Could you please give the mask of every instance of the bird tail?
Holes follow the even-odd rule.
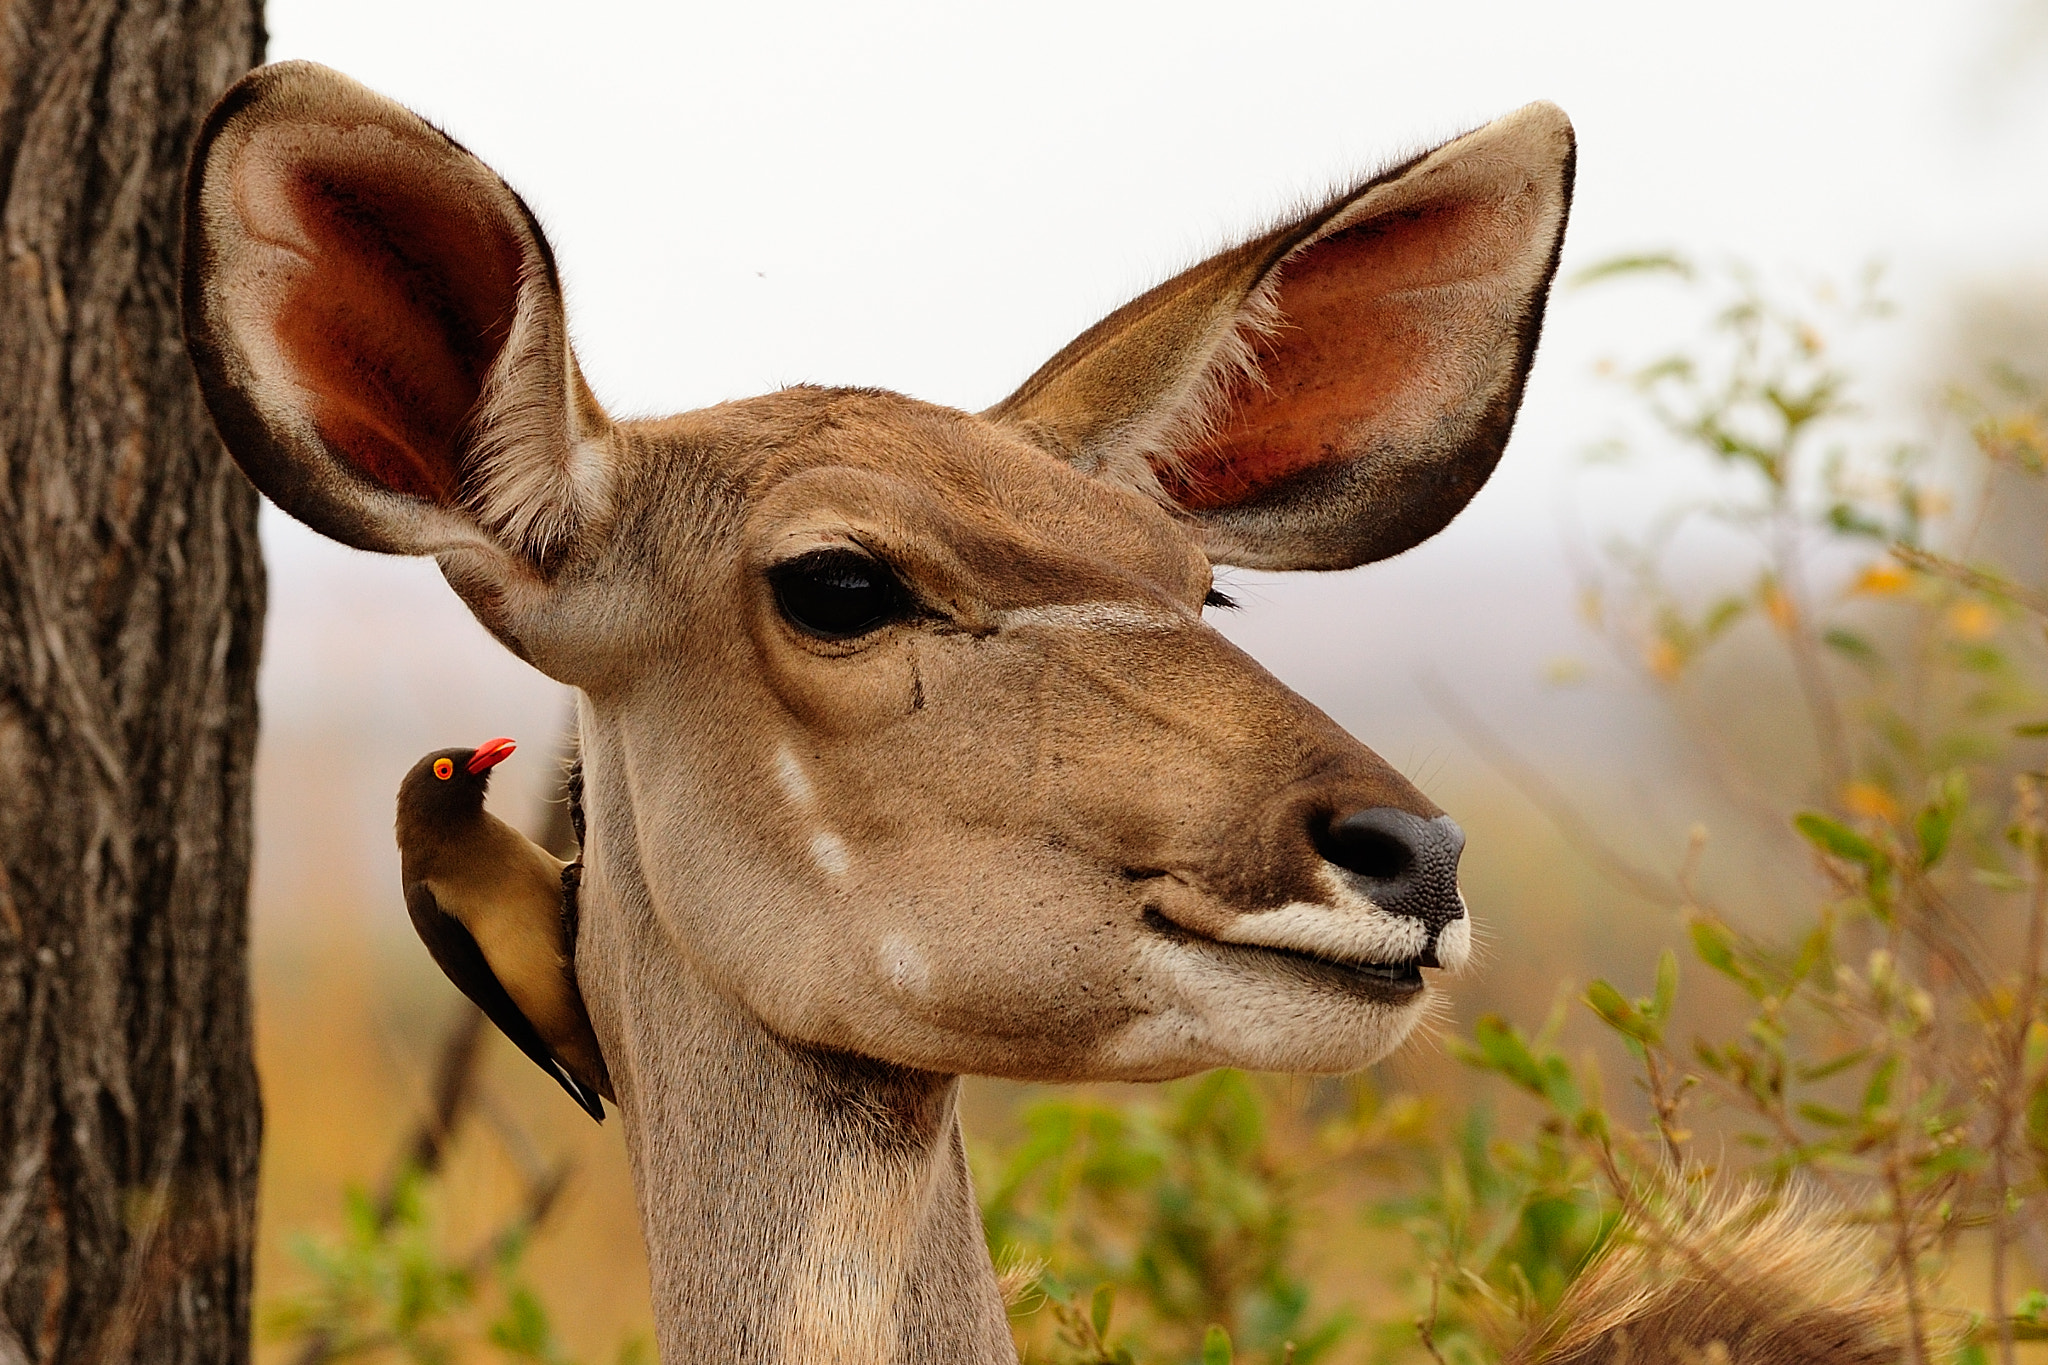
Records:
[[[575,1102],[599,1124],[604,1122],[604,1111],[601,1098],[597,1091],[576,1078],[557,1060],[551,1069],[553,1075]]]

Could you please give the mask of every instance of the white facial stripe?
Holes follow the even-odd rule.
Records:
[[[930,965],[925,955],[917,944],[904,935],[893,933],[885,936],[878,945],[877,952],[882,974],[896,990],[922,997],[930,992]]]
[[[1130,602],[1098,601],[1012,609],[996,614],[996,622],[1000,631],[1032,627],[1107,631],[1168,631],[1184,628],[1192,617]]]
[[[849,856],[844,844],[834,833],[820,831],[811,839],[810,849],[813,860],[826,872],[834,876],[843,875],[850,866]]]
[[[815,805],[815,791],[801,763],[787,744],[777,746],[774,768],[776,782],[791,803],[807,813]],[[821,869],[833,876],[844,875],[850,866],[849,854],[842,840],[831,831],[821,830],[812,835],[809,845],[810,856]]]
[[[812,786],[800,762],[787,744],[778,747],[775,762],[775,774],[778,784],[791,801],[801,807],[808,808],[812,803],[814,795]]]

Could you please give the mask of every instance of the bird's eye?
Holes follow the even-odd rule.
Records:
[[[794,627],[821,640],[842,641],[865,635],[907,614],[911,600],[892,572],[880,562],[857,551],[834,549],[811,553],[768,570],[781,614]]]
[[[448,780],[452,775],[454,768],[452,760],[446,757],[442,757],[435,760],[433,770],[437,778],[443,780]]]

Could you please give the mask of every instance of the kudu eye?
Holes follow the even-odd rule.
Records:
[[[808,554],[768,570],[781,614],[794,627],[821,640],[842,641],[865,635],[905,615],[910,600],[893,573],[879,561],[853,550],[828,550]]]

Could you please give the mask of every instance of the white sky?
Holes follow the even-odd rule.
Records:
[[[1890,260],[1914,315],[1930,321],[1953,283],[2048,269],[2048,110],[2041,57],[2022,43],[2021,1],[1625,3],[1075,4],[576,4],[271,0],[272,55],[325,61],[420,109],[497,167],[536,209],[558,251],[586,373],[616,414],[676,411],[794,381],[876,384],[971,409],[994,401],[1075,333],[1127,297],[1305,195],[1538,97],[1564,105],[1580,130],[1579,186],[1564,268],[1623,250],[1660,245],[1845,275],[1870,258]],[[1541,659],[1574,646],[1551,506],[1558,468],[1600,428],[1613,401],[1585,378],[1592,358],[1657,327],[1656,308],[1566,300],[1557,307],[1517,437],[1496,480],[1452,531],[1393,564],[1333,578],[1256,585],[1230,631],[1400,766],[1427,765],[1446,741],[1414,700],[1414,670],[1434,666],[1476,694],[1536,692]],[[389,564],[329,546],[270,513],[274,601],[265,693],[269,723],[375,727],[396,761],[555,715],[556,693],[482,639],[426,564]]]
[[[812,4],[537,4],[276,0],[271,55],[321,59],[422,110],[499,168],[539,212],[561,256],[586,364],[602,396],[621,411],[672,411],[798,379],[883,385],[966,407],[992,402],[1093,317],[1298,197],[1538,97],[1562,103],[1578,124],[1583,156],[1569,251],[1581,261],[1651,241],[1813,264],[1874,255],[1959,263],[2037,258],[2048,198],[2041,108],[2008,73],[2017,0],[1943,3],[1499,4]]]

